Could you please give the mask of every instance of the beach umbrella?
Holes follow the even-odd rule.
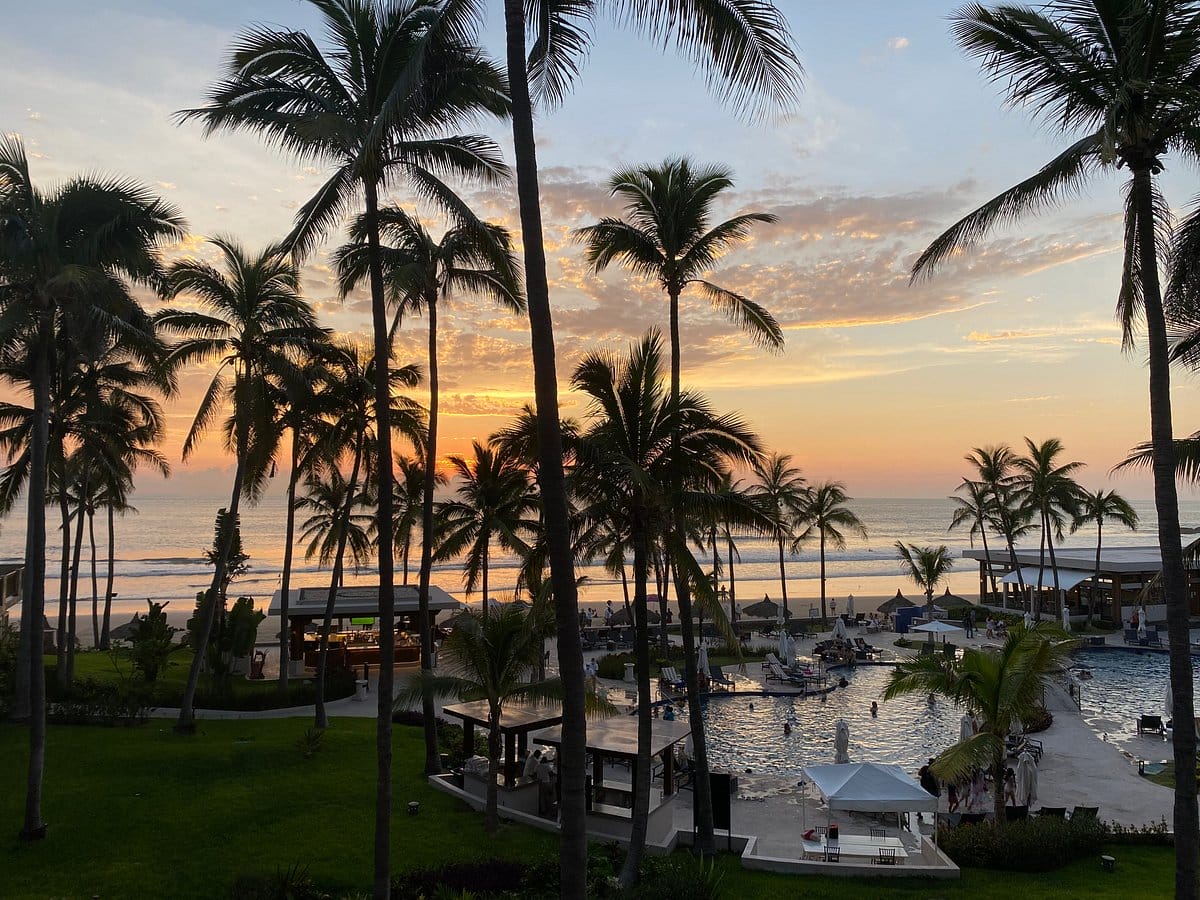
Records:
[[[1032,626],[1032,617],[1030,613],[1026,611],[1023,618],[1025,628],[1029,630]]]
[[[1147,634],[1146,623],[1144,612],[1139,617],[1138,634],[1139,640],[1145,638]]]
[[[1170,683],[1168,680],[1164,698],[1164,709],[1168,720],[1172,720],[1174,715],[1173,710],[1173,691]]]
[[[746,606],[742,612],[749,617],[759,619],[773,619],[780,613],[780,606],[771,600],[765,598],[762,600]]]
[[[833,637],[848,640],[849,636],[845,621],[841,618],[836,618],[832,633]]]
[[[1062,607],[1061,616],[1062,614],[1062,626],[1065,631],[1070,632],[1071,628],[1070,619],[1070,614],[1068,606],[1064,603]]]
[[[782,627],[779,632],[779,648],[778,652],[781,659],[785,665],[790,664],[790,652],[791,648],[788,634]]]
[[[914,631],[918,631],[944,635],[949,633],[963,631],[961,627],[942,620],[935,620],[913,628]]]
[[[1031,753],[1025,751],[1019,755],[1016,776],[1017,783],[1016,792],[1017,805],[1030,807],[1037,798],[1037,791],[1038,781],[1037,768]]]
[[[856,613],[855,608],[854,597],[851,593],[847,598],[845,611],[848,617],[854,617]]]
[[[850,763],[849,752],[849,726],[845,719],[839,719],[836,725],[835,732],[835,763],[840,764]]]
[[[968,740],[974,736],[975,732],[973,719],[965,713],[960,720],[960,743]]]
[[[700,671],[708,676],[710,667],[709,662],[707,647],[705,643],[701,643],[698,656],[698,667]]]

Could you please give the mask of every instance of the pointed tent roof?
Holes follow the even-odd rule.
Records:
[[[901,608],[923,605],[903,596],[899,588],[896,594],[897,595],[879,606],[879,611],[883,613],[892,613]]]
[[[951,609],[967,607],[974,605],[968,600],[960,596],[950,593],[949,587],[947,586],[943,595],[937,599],[937,605],[947,610]]]
[[[627,610],[623,608],[614,612],[609,625],[621,627],[627,626],[631,624]],[[651,609],[647,609],[647,620],[650,625],[660,624],[661,618],[659,613]]]
[[[806,766],[804,772],[825,798],[829,809],[868,812],[890,812],[914,810],[932,811],[937,809],[937,799],[922,788],[920,784],[898,766],[872,763],[851,763]]]
[[[766,598],[756,602],[745,607],[742,611],[746,617],[772,619],[777,618],[780,609],[779,604]]]

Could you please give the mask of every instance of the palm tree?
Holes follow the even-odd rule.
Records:
[[[542,656],[544,626],[536,627],[534,609],[511,603],[490,615],[470,610],[458,613],[452,621],[452,630],[440,649],[440,667],[449,671],[449,675],[435,675],[429,670],[421,669],[407,690],[401,692],[396,701],[397,708],[405,708],[421,701],[424,696],[452,697],[461,701],[487,700],[489,716],[488,741],[489,773],[486,799],[485,828],[489,834],[495,834],[499,828],[497,776],[502,755],[500,721],[505,704],[515,701],[536,703],[562,699],[560,679],[532,680]]]
[[[778,558],[785,622],[789,616],[784,550],[790,545],[794,550],[796,542],[794,524],[803,511],[807,486],[799,467],[793,466],[791,454],[771,453],[754,466],[757,483],[750,489],[774,520],[773,534],[778,550]]]
[[[172,295],[193,295],[202,309],[162,309],[155,318],[161,329],[184,337],[171,351],[167,365],[172,369],[201,362],[215,361],[218,366],[203,396],[183,445],[183,460],[188,459],[225,404],[232,405],[232,413],[224,424],[226,447],[234,453],[236,463],[228,515],[236,522],[242,495],[254,502],[260,495],[280,438],[270,380],[294,370],[302,353],[325,338],[309,305],[300,294],[298,268],[275,246],[252,256],[230,238],[215,238],[210,241],[219,251],[225,271],[198,260],[184,260],[171,267],[170,284]],[[226,548],[218,554],[176,727],[181,732],[194,732],[193,702],[203,660],[206,655],[234,529],[226,529]]]
[[[222,129],[251,131],[302,159],[334,167],[332,175],[299,211],[288,244],[299,256],[308,253],[361,197],[366,217],[374,357],[379,361],[375,396],[379,445],[375,452],[381,466],[377,505],[380,587],[381,657],[377,723],[377,783],[374,893],[381,899],[390,893],[391,714],[393,694],[394,603],[391,534],[393,476],[387,364],[390,348],[378,216],[380,191],[399,180],[460,218],[469,219],[470,213],[440,176],[463,175],[494,183],[505,174],[495,143],[480,135],[446,135],[447,131],[474,114],[504,115],[509,108],[501,73],[468,41],[477,23],[478,6],[468,0],[310,0],[325,25],[326,46],[322,48],[307,33],[260,26],[240,34],[223,80],[211,90],[208,107],[182,112],[182,119],[201,119],[208,133]]]
[[[1013,461],[1016,472],[1014,483],[1025,501],[1039,516],[1042,537],[1039,559],[1038,600],[1035,609],[1035,618],[1040,618],[1041,610],[1042,570],[1047,549],[1049,552],[1056,603],[1062,600],[1054,547],[1054,538],[1062,539],[1066,522],[1074,518],[1077,510],[1080,488],[1071,476],[1085,465],[1079,462],[1058,463],[1058,457],[1063,451],[1062,442],[1054,437],[1039,445],[1026,437],[1027,456],[1018,457]]]
[[[351,513],[347,520],[343,515],[343,509],[361,506],[369,499],[358,476],[354,477],[355,487],[351,490],[351,479],[337,467],[327,464],[306,477],[304,494],[296,499],[295,508],[309,513],[300,526],[300,542],[307,542],[303,557],[308,561],[316,558],[320,567],[332,567],[338,554],[338,545],[344,541],[343,555],[347,552],[356,571],[371,562],[374,550],[370,532],[373,516]],[[340,573],[335,587],[342,587]]]
[[[425,468],[421,508],[422,548],[418,582],[418,617],[422,648],[422,667],[432,671],[432,621],[429,612],[429,590],[433,557],[434,493],[437,483],[439,399],[438,302],[459,293],[480,294],[517,314],[525,308],[519,285],[519,273],[509,234],[498,226],[470,224],[450,228],[436,241],[417,218],[394,206],[380,210],[377,220],[381,238],[386,244],[380,250],[389,299],[394,309],[394,331],[404,315],[425,313],[428,317],[428,356],[429,386],[428,429],[423,454]],[[343,297],[367,276],[369,268],[366,221],[360,217],[351,233],[356,242],[340,249],[335,258]],[[426,775],[436,774],[440,768],[433,700],[429,698],[424,705],[426,749]]]
[[[849,529],[865,540],[868,533],[855,513],[845,505],[852,499],[845,494],[845,485],[839,482],[825,482],[808,487],[805,492],[797,524],[805,528],[793,541],[796,547],[816,533],[819,539],[822,620],[826,618],[826,545],[830,545],[835,549],[845,549],[846,541],[842,529]]]
[[[1088,624],[1090,624],[1096,612],[1097,601],[1100,595],[1100,574],[1103,528],[1105,521],[1114,521],[1132,531],[1137,529],[1139,518],[1136,512],[1126,499],[1114,491],[1107,491],[1098,488],[1094,493],[1085,490],[1080,493],[1074,519],[1070,527],[1073,534],[1086,524],[1095,523],[1097,530],[1093,601],[1089,610]]]
[[[438,547],[435,558],[439,560],[452,559],[465,553],[464,586],[468,596],[482,588],[483,616],[488,615],[490,554],[493,541],[509,552],[523,556],[529,548],[526,538],[537,531],[538,498],[526,470],[514,459],[493,446],[473,441],[471,458],[455,455],[447,457],[458,482],[456,489],[458,499],[441,502],[437,508]]]
[[[897,541],[895,547],[904,565],[904,574],[912,580],[926,595],[926,619],[931,623],[934,618],[934,609],[933,596],[936,589],[949,571],[953,568],[954,561],[947,547],[943,545],[936,547],[921,547]],[[932,645],[934,634],[930,631],[928,640]]]
[[[31,721],[26,803],[22,836],[34,840],[46,834],[40,811],[45,749],[45,702],[40,633],[45,603],[45,505],[49,437],[50,383],[55,367],[54,333],[59,313],[84,306],[99,330],[148,330],[148,318],[128,289],[129,283],[160,284],[161,268],[155,251],[160,241],[176,240],[185,232],[181,214],[133,182],[98,178],[74,178],[50,193],[34,186],[24,150],[18,139],[0,136],[0,300],[5,312],[0,329],[0,347],[26,346],[30,355],[34,418],[30,444],[25,562],[14,715]]]
[[[633,551],[635,638],[635,658],[638,682],[639,747],[634,782],[640,787],[635,797],[630,849],[620,878],[627,885],[636,880],[645,843],[649,797],[650,694],[647,590],[651,536],[664,533],[664,525],[673,515],[683,522],[703,522],[720,510],[730,518],[761,526],[761,513],[751,501],[732,499],[719,491],[730,462],[748,463],[759,456],[757,439],[737,416],[716,416],[701,397],[685,392],[677,405],[663,391],[660,374],[661,341],[653,331],[633,351],[628,360],[618,360],[605,353],[592,353],[580,363],[572,383],[589,398],[590,426],[580,438],[573,485],[589,507],[584,517],[609,516],[615,532],[628,535]],[[668,535],[665,547],[675,568],[686,578],[713,619],[729,628],[709,583],[686,544]],[[697,796],[706,777],[707,761],[698,690],[691,689],[688,702],[697,769]],[[673,435],[678,435],[680,452],[672,452]],[[694,671],[694,660],[685,656],[685,665]]]
[[[521,0],[504,0],[507,73],[511,92],[515,166],[530,325],[540,452],[539,475],[549,541],[549,554],[556,610],[560,665],[566,677],[562,748],[562,833],[560,867],[562,898],[586,897],[587,845],[585,826],[585,740],[583,664],[577,629],[577,596],[569,532],[568,500],[565,486],[554,341],[542,223],[533,111],[535,99],[551,107],[562,101],[578,74],[590,46],[593,16],[605,9],[664,45],[672,43],[703,70],[710,84],[723,98],[752,117],[791,103],[798,91],[800,70],[783,15],[768,0],[725,0],[719,4],[690,0],[662,4],[653,0],[576,0],[572,3],[531,5]]]
[[[936,776],[951,781],[961,781],[979,767],[992,772],[995,822],[1002,828],[1006,822],[1004,807],[1004,778],[1007,737],[1020,722],[1027,721],[1042,705],[1042,696],[1052,677],[1064,667],[1073,644],[1052,623],[1041,623],[1028,630],[1018,625],[1012,629],[1001,648],[966,648],[960,658],[931,655],[904,660],[894,669],[883,695],[886,700],[913,693],[942,695],[974,715],[982,725],[976,734],[944,751],[933,763]]]
[[[1030,512],[1014,494],[1012,470],[1016,456],[1006,444],[985,447],[977,447],[963,458],[975,469],[979,483],[983,485],[991,505],[991,525],[1005,538],[1010,567],[1016,574],[1018,587],[1023,604],[1026,598],[1022,570],[1017,561],[1015,550],[1016,540],[1028,533]]]
[[[1133,346],[1135,326],[1143,319],[1146,329],[1153,466],[1164,598],[1167,606],[1175,721],[1182,725],[1173,738],[1177,771],[1192,772],[1196,764],[1196,736],[1188,631],[1189,607],[1180,536],[1171,408],[1169,346],[1159,279],[1158,243],[1169,207],[1154,183],[1170,151],[1195,159],[1200,143],[1194,125],[1197,114],[1196,84],[1200,79],[1200,52],[1195,5],[1187,0],[1115,0],[1101,4],[1059,0],[1041,8],[968,6],[954,17],[957,42],[980,60],[993,78],[1003,83],[1010,103],[1028,106],[1072,143],[1038,172],[967,215],[933,243],[914,265],[914,273],[930,272],[963,245],[986,235],[994,226],[1040,210],[1076,193],[1090,177],[1106,170],[1128,169],[1130,177],[1125,194],[1125,253],[1118,303],[1126,350]],[[1200,846],[1200,824],[1194,779],[1177,782],[1174,816],[1177,837],[1176,890],[1178,897],[1195,897]]]
[[[965,525],[969,527],[969,540],[973,548],[976,535],[981,538],[985,556],[985,568],[990,579],[993,598],[999,593],[996,576],[992,566],[987,537],[988,530],[992,521],[996,501],[988,487],[982,482],[963,478],[954,495],[948,498],[956,505],[947,531],[953,531]]]

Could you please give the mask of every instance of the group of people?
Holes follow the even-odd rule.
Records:
[[[977,767],[971,771],[963,782],[949,782],[945,784],[948,805],[947,809],[949,813],[983,811],[988,810],[989,780],[984,770]],[[930,758],[927,764],[921,767],[918,773],[919,783],[927,792],[936,797],[940,797],[942,792],[942,784],[932,771],[934,759]],[[1016,789],[1015,772],[1010,766],[1005,773],[1004,783],[1006,802],[1016,803]]]
[[[558,784],[558,774],[556,760],[551,751],[538,748],[526,756],[522,777],[523,783],[536,783],[538,787],[538,814],[545,817],[553,817],[556,811]]]
[[[1001,639],[1007,637],[1007,625],[1004,620],[995,618],[989,616],[986,621],[986,637],[990,639],[997,638]]]

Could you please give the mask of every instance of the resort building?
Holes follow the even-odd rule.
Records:
[[[1135,607],[1144,606],[1150,621],[1164,621],[1166,617],[1158,577],[1162,567],[1160,550],[1157,546],[1106,546],[1101,549],[1097,580],[1096,547],[1055,547],[1056,566],[1052,568],[1048,552],[1044,557],[1038,548],[1015,550],[1015,568],[1005,547],[990,553],[991,571],[989,575],[987,555],[980,549],[963,550],[963,557],[979,561],[979,602],[996,608],[1017,611],[1026,610],[1040,584],[1043,593],[1043,610],[1058,608],[1053,602],[1056,580],[1071,614],[1082,616],[1092,612],[1115,623],[1127,621]],[[1200,564],[1192,563],[1188,567],[1189,614],[1200,617]],[[993,593],[992,580],[994,575],[997,591]]]

